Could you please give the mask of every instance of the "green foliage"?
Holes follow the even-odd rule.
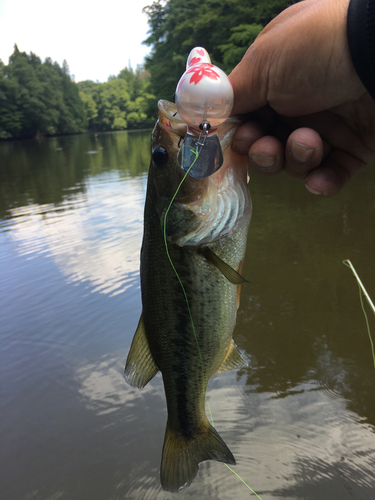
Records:
[[[123,68],[117,77],[113,76],[109,77],[108,81],[104,83],[97,83],[90,81],[85,81],[78,84],[80,91],[80,96],[84,103],[88,120],[90,129],[99,131],[122,130],[128,128],[140,128],[149,124],[148,117],[149,102],[154,100],[154,96],[148,92],[149,82],[149,73],[142,68],[138,68],[134,73],[133,69]]]
[[[5,66],[0,59],[0,135],[0,139],[4,139],[12,137],[12,131],[18,132],[21,128],[22,113],[17,109],[14,100],[9,98],[15,94],[15,82],[7,78],[6,66]]]
[[[146,58],[146,68],[151,74],[151,93],[160,98],[172,100],[178,80],[184,71],[187,57],[191,49],[197,46],[202,46],[209,52],[212,62],[228,73],[239,62],[248,47],[266,24],[274,17],[294,1],[292,0],[239,0],[207,0],[203,2],[199,0],[168,0],[157,0],[143,10],[147,15],[150,28],[148,38],[143,42],[152,48],[150,56]],[[156,98],[152,104],[156,107]]]
[[[77,132],[83,132],[86,122],[83,105],[78,93],[78,88],[71,80],[68,67],[66,61],[61,69],[58,64],[48,59],[43,63],[34,53],[27,54],[19,51],[16,44],[8,65],[0,64],[0,138],[33,137],[37,135],[50,135]]]
[[[254,41],[263,28],[262,25],[253,23],[252,25],[242,24],[231,29],[232,33],[228,41],[229,43],[220,45],[219,48],[222,52],[223,56],[223,61],[225,65],[233,67],[241,60],[248,48]]]
[[[0,139],[19,138],[84,132],[86,129],[101,131],[122,130],[128,128],[139,128],[150,125],[147,109],[151,109],[150,103],[154,98],[149,89],[149,72],[140,67],[135,70],[124,68],[117,77],[111,75],[105,83],[87,81],[76,84],[71,79],[67,62],[63,62],[62,68],[48,57],[43,63],[34,53],[27,54],[19,51],[16,44],[7,66],[0,59]]]
[[[91,95],[80,90],[79,95],[82,102],[83,102],[84,108],[88,122],[89,129],[91,126],[92,125],[94,120],[98,115],[97,105]]]

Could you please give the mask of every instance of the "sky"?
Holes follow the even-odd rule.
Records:
[[[110,75],[117,75],[121,69],[130,65],[134,69],[143,62],[144,58],[150,51],[150,47],[140,44],[147,36],[148,27],[146,14],[142,14],[142,7],[153,4],[153,0],[108,0],[104,1],[86,0],[0,0],[0,58],[6,65],[16,43],[21,52],[34,53],[44,61],[47,56],[61,66],[65,58],[75,81],[89,80],[105,82]]]

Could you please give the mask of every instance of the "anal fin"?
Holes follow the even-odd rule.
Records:
[[[216,373],[221,373],[246,366],[248,365],[246,361],[239,350],[235,344],[233,340],[232,340],[226,355],[220,367]]]
[[[139,388],[143,388],[157,373],[158,369],[152,356],[146,336],[143,316],[141,315],[131,346],[127,359],[125,370],[125,380],[131,385]]]

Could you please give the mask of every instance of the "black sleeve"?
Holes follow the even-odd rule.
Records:
[[[348,12],[347,29],[350,54],[355,68],[362,82],[371,96],[375,99],[375,0],[350,0]]]

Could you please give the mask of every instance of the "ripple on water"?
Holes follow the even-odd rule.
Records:
[[[333,482],[336,490],[330,498],[334,499],[351,498],[349,491],[356,491],[361,495],[369,493],[375,485],[374,475],[375,445],[374,429],[368,425],[359,424],[355,414],[346,409],[346,399],[334,397],[320,389],[315,381],[302,384],[293,388],[290,394],[280,399],[270,394],[245,393],[241,384],[235,382],[231,374],[220,375],[220,383],[213,382],[208,392],[210,405],[216,427],[236,458],[237,464],[233,469],[264,500],[278,498],[316,498],[314,491],[326,492],[328,483]],[[246,487],[230,471],[216,472],[211,480],[218,488],[218,498],[226,498],[235,492],[234,498],[246,498]],[[205,467],[212,471],[216,470],[216,465],[208,463]]]
[[[12,219],[6,226],[19,254],[32,258],[45,253],[52,257],[68,282],[86,282],[96,292],[114,295],[125,292],[129,288],[137,285],[139,269],[139,251],[141,243],[144,197],[146,178],[142,177],[136,179],[120,178],[116,172],[99,176],[89,183],[88,194],[80,193],[74,194],[70,191],[59,207],[52,205],[30,205],[11,210]]]

